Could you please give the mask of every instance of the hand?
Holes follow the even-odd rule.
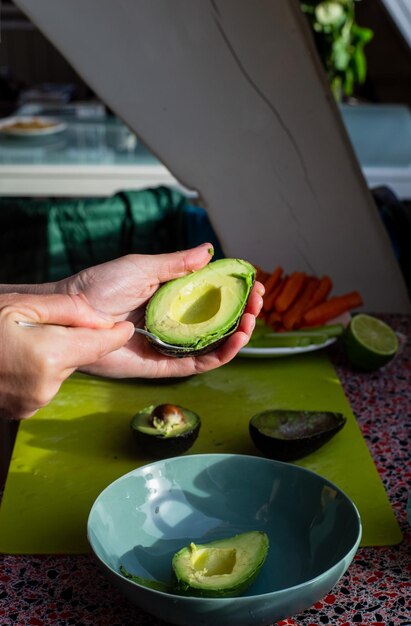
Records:
[[[176,253],[156,255],[128,255],[107,263],[89,268],[57,284],[56,288],[59,292],[68,293],[82,292],[93,307],[111,315],[118,320],[128,319],[138,326],[143,326],[146,303],[162,283],[185,275],[189,272],[204,267],[211,259],[211,244],[207,243],[196,248]],[[216,350],[204,356],[180,358],[168,357],[157,353],[144,337],[136,335],[128,344],[117,351],[107,355],[91,365],[84,366],[81,370],[94,374],[118,378],[125,377],[181,377],[203,372],[216,368],[230,361],[248,341],[254,328],[256,316],[261,308],[264,289],[261,283],[256,282],[249,297],[246,308],[236,332]]]
[[[75,295],[30,295],[9,294],[0,296],[0,417],[20,419],[29,417],[52,399],[59,389],[63,381],[77,368],[100,359],[109,352],[117,350],[126,343],[134,333],[134,327],[128,322],[115,322],[109,317],[98,313],[88,304],[83,296]],[[35,327],[25,327],[17,322],[35,323]]]

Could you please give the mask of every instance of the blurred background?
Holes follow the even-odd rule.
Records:
[[[401,103],[411,106],[411,8],[408,0],[340,0],[336,2],[300,1],[312,29],[320,55],[332,83],[337,75],[342,78],[342,101],[352,97],[375,103]],[[17,107],[27,102],[40,101],[52,104],[66,104],[70,102],[96,100],[93,93],[55,48],[16,6],[11,0],[1,0],[0,91],[0,116],[12,114]]]
[[[0,131],[12,117],[48,116],[61,123],[46,135],[23,137],[0,132],[0,178],[1,263],[0,280],[7,282],[57,279],[92,262],[99,262],[130,251],[157,252],[195,244],[207,237],[212,239],[219,255],[223,252],[204,211],[196,205],[195,194],[182,187],[165,167],[89,88],[65,59],[11,0],[0,0]],[[411,8],[409,0],[300,0],[301,9],[307,19],[318,53],[368,185],[373,194],[409,288],[411,283],[409,242],[411,227]],[[161,225],[160,232],[168,233],[171,223],[174,229],[173,243],[165,236],[154,236],[153,245],[148,245],[148,237]]]

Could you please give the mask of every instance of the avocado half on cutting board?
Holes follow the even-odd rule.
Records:
[[[136,442],[142,451],[151,456],[158,457],[174,456],[183,453],[193,445],[199,434],[201,423],[200,416],[186,408],[172,404],[161,404],[156,406],[151,405],[140,410],[132,419],[130,425]]]
[[[255,279],[256,269],[249,263],[240,259],[229,259],[213,261],[203,268],[162,285],[152,297],[147,305],[145,323],[146,330],[164,342],[177,346],[175,350],[151,342],[156,349],[171,356],[196,356],[213,350],[232,334],[237,328]]]
[[[255,445],[266,457],[281,461],[293,461],[304,457],[318,449],[325,444],[341,430],[346,422],[345,416],[339,413],[328,411],[315,411],[271,409],[255,414],[249,422],[249,433]]]

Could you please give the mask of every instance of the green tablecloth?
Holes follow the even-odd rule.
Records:
[[[63,199],[0,198],[0,283],[44,282],[58,280],[88,267],[132,252],[150,254],[169,252],[193,246],[207,240],[214,244],[217,258],[222,256],[221,248],[205,211],[189,202],[185,196],[175,190],[163,187],[152,189],[122,192],[108,198]]]

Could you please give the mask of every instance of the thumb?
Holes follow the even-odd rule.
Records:
[[[156,282],[161,283],[183,276],[190,272],[200,269],[210,262],[214,254],[214,250],[211,243],[207,242],[197,247],[173,253],[155,255],[148,257],[146,269],[150,283]]]
[[[9,308],[13,310],[13,316],[16,321],[31,322],[39,324],[49,324],[76,327],[99,328],[112,328],[114,324],[112,317],[98,311],[89,305],[85,297],[81,294],[72,295],[64,294],[38,295],[28,295],[24,294],[15,298],[13,302],[9,304]]]

